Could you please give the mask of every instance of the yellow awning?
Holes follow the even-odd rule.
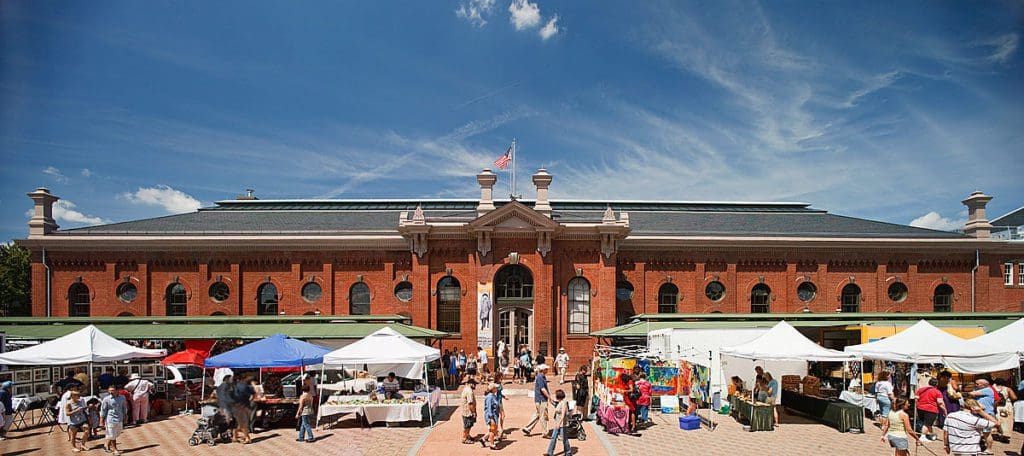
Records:
[[[895,335],[909,327],[909,325],[852,325],[845,328],[849,330],[861,330],[861,343],[866,343]],[[977,326],[967,326],[965,327],[940,327],[938,328],[948,333],[962,338],[969,339],[985,334],[985,329]]]

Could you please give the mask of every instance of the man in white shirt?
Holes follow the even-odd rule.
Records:
[[[497,345],[497,354],[496,369],[501,369],[503,373],[508,364],[506,357],[506,345],[504,341],[500,340]]]
[[[555,358],[555,365],[558,372],[557,372],[560,377],[560,383],[563,384],[565,383],[565,375],[568,369],[569,357],[565,351],[564,347],[559,349],[559,353]]]
[[[138,373],[131,374],[130,381],[123,387],[132,394],[132,418],[135,424],[142,424],[148,419],[149,411],[149,396],[155,385],[148,380],[142,379]]]
[[[983,407],[974,399],[965,399],[964,408],[956,412],[951,413],[945,418],[944,447],[947,454],[960,455],[976,455],[981,454],[980,442],[984,433],[990,432],[996,424],[996,419],[987,413]],[[991,447],[986,450],[991,451]]]
[[[486,351],[480,347],[478,347],[478,358],[480,366],[482,373],[489,373],[488,366],[488,357]]]

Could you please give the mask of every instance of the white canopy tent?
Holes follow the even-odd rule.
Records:
[[[6,353],[0,354],[0,364],[17,365],[62,365],[88,363],[90,367],[90,384],[92,380],[92,363],[101,362],[113,362],[138,358],[160,358],[166,356],[166,349],[144,349],[132,346],[113,338],[92,325],[90,325],[79,330],[56,339],[26,348]]]
[[[367,371],[374,376],[385,376],[392,371],[399,377],[410,378],[422,378],[429,391],[429,382],[425,367],[427,363],[440,359],[440,350],[424,345],[406,337],[389,327],[384,327],[358,341],[324,355],[321,370],[326,368],[343,369],[347,366],[366,367]],[[430,416],[431,426],[433,426],[432,410],[428,399],[427,409]]]
[[[863,359],[858,355],[824,348],[806,337],[785,321],[781,321],[762,335],[743,344],[721,348],[721,354],[749,359],[791,361],[832,361],[836,362],[857,361]]]
[[[971,340],[961,338],[948,333],[932,325],[926,321],[922,320],[912,326],[890,337],[873,342],[845,347],[845,351],[865,358],[889,361],[922,364],[943,364],[957,372],[977,374],[1017,368],[1019,364],[1019,357],[1014,348],[1007,346],[992,346],[979,338]]]
[[[1024,356],[1024,317],[1013,323],[995,331],[970,339],[970,341],[987,345],[995,348],[1011,350],[1015,351],[1022,356]]]
[[[92,324],[79,330],[59,338],[30,347],[6,353],[0,354],[0,364],[19,365],[60,365],[102,362],[112,362],[138,358],[157,358],[166,356],[166,349],[142,349],[122,342],[101,331]]]

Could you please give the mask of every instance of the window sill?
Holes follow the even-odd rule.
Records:
[[[568,334],[567,333],[566,338],[571,340],[574,339],[590,339],[591,337],[589,334],[577,333],[574,334]]]

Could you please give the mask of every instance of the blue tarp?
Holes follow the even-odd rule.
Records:
[[[276,334],[267,338],[248,344],[227,352],[205,359],[205,368],[217,368],[222,367],[239,368],[299,367],[318,364],[322,363],[323,356],[331,351],[331,349],[299,340],[290,338],[282,334]]]

